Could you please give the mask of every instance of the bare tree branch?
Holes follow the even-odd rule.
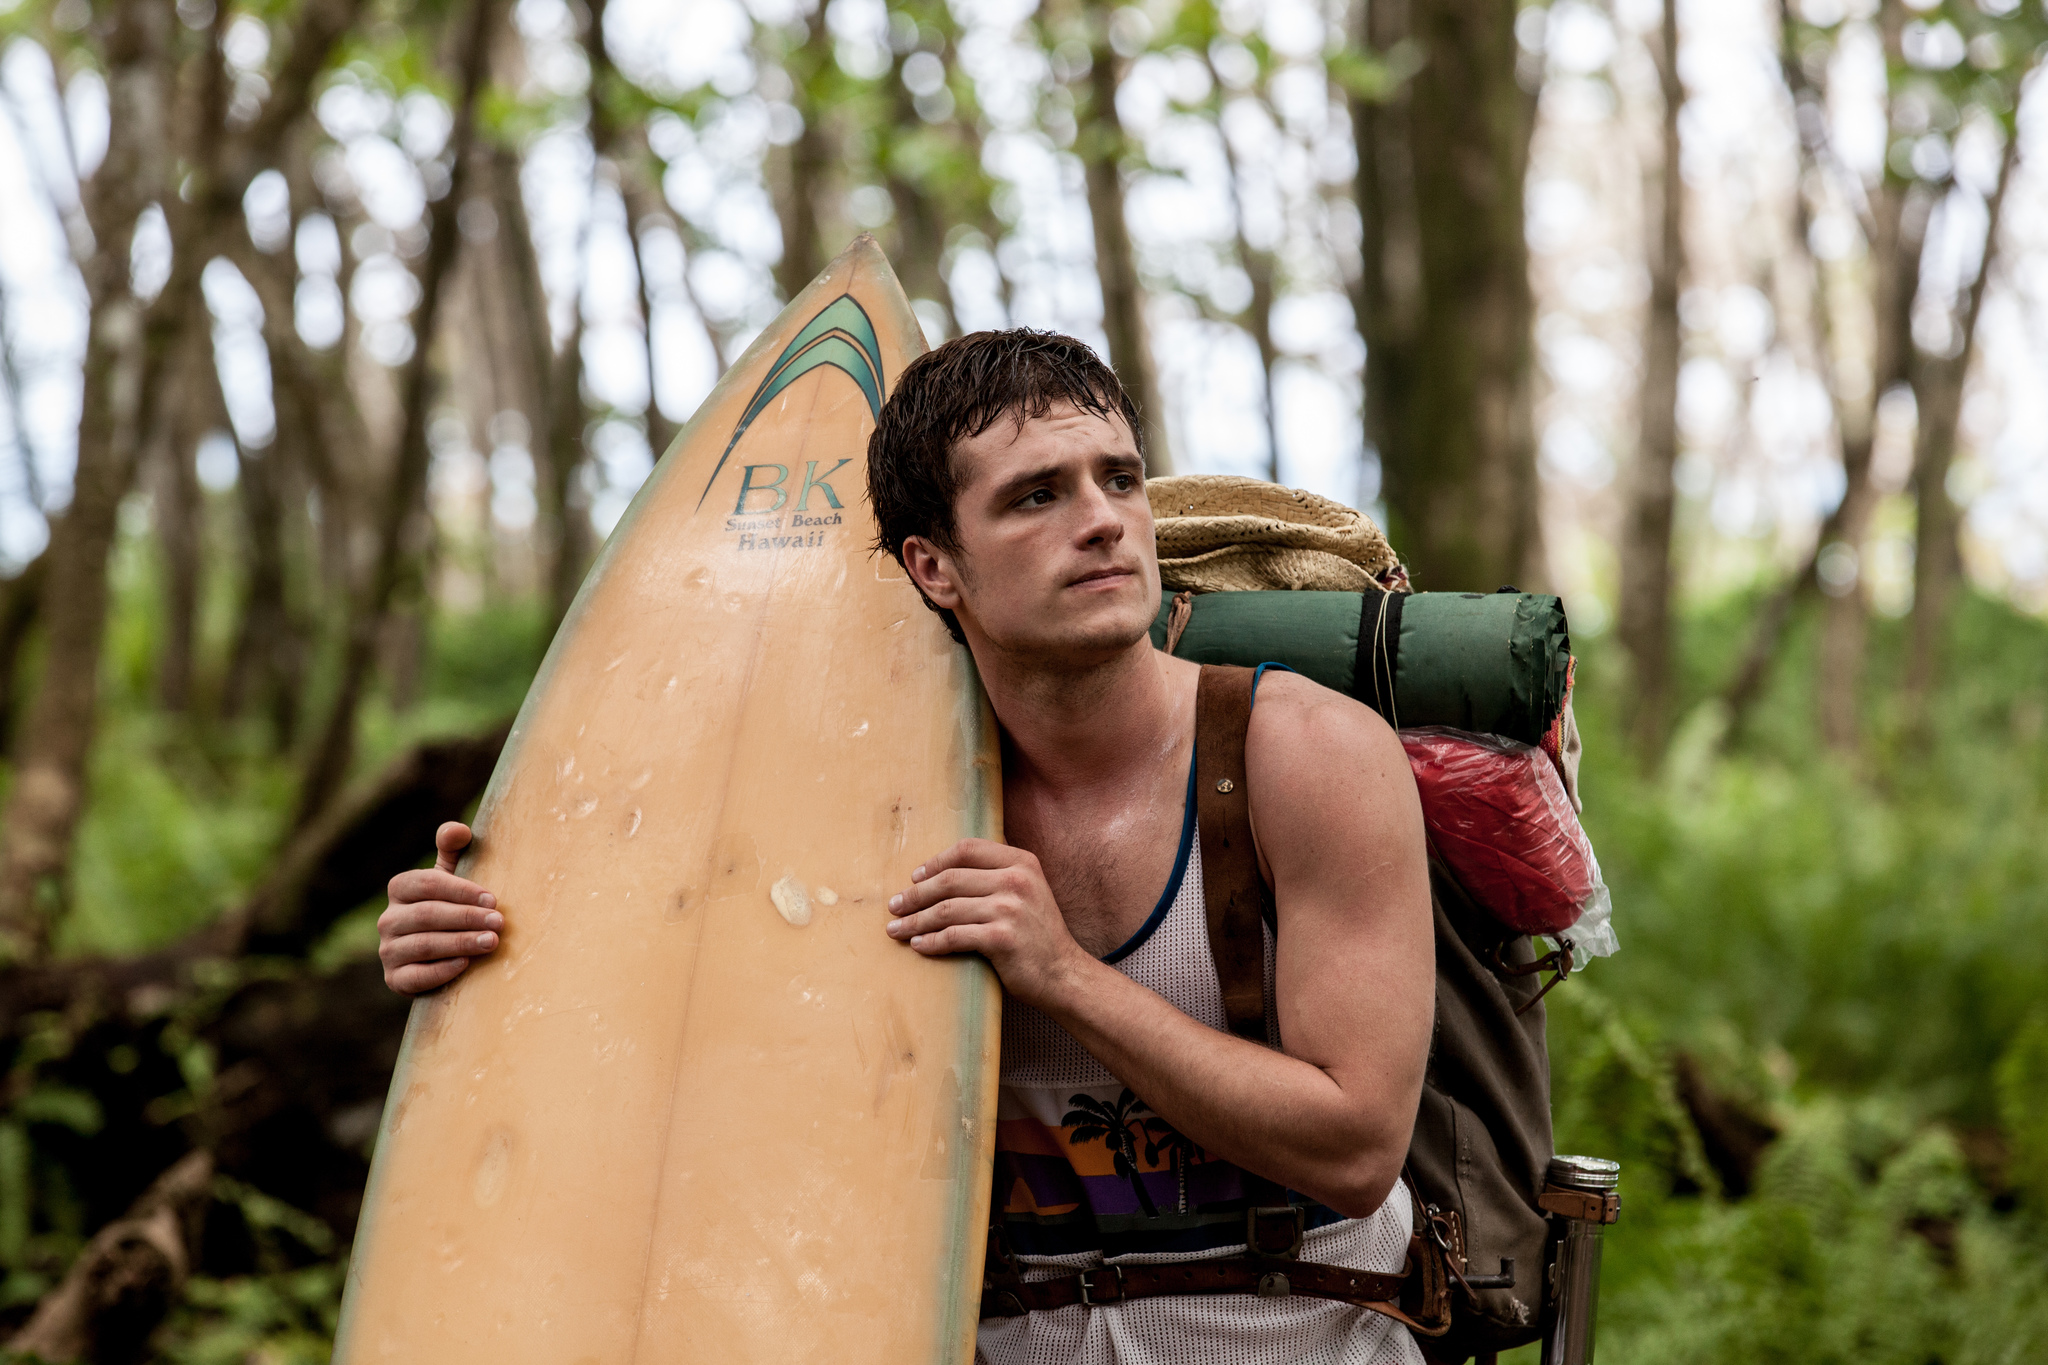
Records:
[[[348,769],[353,754],[356,713],[367,683],[377,639],[400,583],[405,538],[425,482],[429,455],[425,427],[432,376],[429,362],[445,279],[460,242],[455,218],[467,187],[475,137],[475,105],[486,75],[494,0],[472,0],[462,47],[460,91],[448,144],[451,164],[449,189],[430,209],[428,250],[420,274],[421,297],[412,320],[417,344],[403,376],[403,425],[395,466],[378,519],[379,544],[368,587],[352,609],[339,688],[303,776],[293,828],[304,828],[334,796]]]
[[[200,1150],[189,1153],[158,1178],[122,1218],[102,1229],[77,1258],[61,1283],[43,1298],[27,1324],[7,1343],[7,1350],[50,1361],[91,1360],[97,1365],[123,1365],[145,1359],[150,1336],[174,1301],[195,1261],[201,1214],[210,1198],[214,1167],[211,1152]]]

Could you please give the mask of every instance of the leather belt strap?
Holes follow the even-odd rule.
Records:
[[[1582,1191],[1552,1185],[1546,1187],[1538,1198],[1538,1207],[1549,1213],[1592,1223],[1611,1224],[1618,1220],[1619,1194],[1613,1191],[1599,1192]]]
[[[981,1316],[1011,1316],[1078,1305],[1098,1306],[1157,1296],[1240,1293],[1269,1297],[1300,1295],[1341,1301],[1364,1307],[1396,1306],[1413,1271],[1396,1274],[1366,1272],[1333,1265],[1289,1260],[1232,1258],[1164,1264],[1106,1266],[1056,1279],[992,1288],[983,1295]]]
[[[1253,703],[1255,671],[1248,668],[1204,665],[1199,676],[1196,704],[1196,793],[1208,935],[1220,985],[1224,1010],[1231,1033],[1258,1042],[1265,1042],[1264,959],[1263,919],[1269,892],[1259,871],[1249,814],[1245,759],[1246,739]]]

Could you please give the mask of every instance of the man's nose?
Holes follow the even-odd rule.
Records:
[[[1120,542],[1124,535],[1125,528],[1114,504],[1100,486],[1090,484],[1083,496],[1079,539],[1085,544],[1093,545],[1098,544],[1113,545]]]

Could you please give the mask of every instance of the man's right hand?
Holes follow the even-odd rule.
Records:
[[[440,987],[463,973],[473,959],[495,950],[504,921],[493,894],[453,873],[459,853],[472,841],[471,829],[459,822],[446,822],[436,832],[437,861],[433,869],[410,870],[395,876],[388,885],[389,905],[378,921],[379,954],[388,988],[411,996]]]

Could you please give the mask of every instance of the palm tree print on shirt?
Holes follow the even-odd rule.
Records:
[[[1114,1174],[1129,1181],[1147,1218],[1158,1217],[1158,1209],[1144,1184],[1138,1162],[1138,1143],[1145,1143],[1147,1164],[1156,1162],[1160,1144],[1148,1131],[1152,1124],[1166,1125],[1151,1114],[1149,1107],[1126,1086],[1112,1105],[1080,1092],[1069,1097],[1072,1107],[1060,1122],[1069,1129],[1071,1146],[1100,1141],[1112,1152]],[[1185,1211],[1185,1182],[1182,1178],[1181,1205]]]
[[[1167,1155],[1176,1178],[1177,1192],[1177,1213],[1188,1213],[1187,1192],[1188,1167],[1206,1161],[1206,1152],[1158,1116],[1144,1118],[1142,1126],[1145,1137],[1145,1159],[1148,1165],[1156,1165],[1162,1152]]]

